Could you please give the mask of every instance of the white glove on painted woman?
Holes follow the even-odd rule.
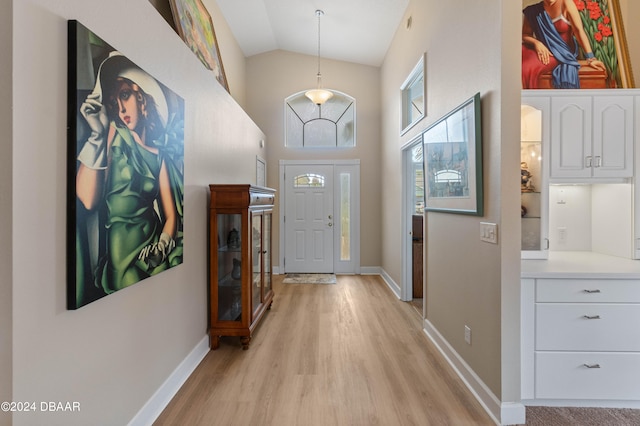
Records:
[[[80,108],[80,112],[87,122],[91,130],[91,133],[81,150],[78,156],[78,160],[87,167],[95,170],[106,169],[107,165],[106,140],[106,130],[108,127],[108,119],[105,109],[100,101],[101,94],[97,92],[92,92],[86,99]]]
[[[151,244],[143,248],[137,258],[142,261],[150,268],[154,268],[161,264],[175,247],[175,242],[167,233],[161,233],[158,243]]]

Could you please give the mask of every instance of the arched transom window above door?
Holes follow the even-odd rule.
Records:
[[[325,187],[325,176],[319,174],[307,173],[306,174],[298,175],[294,177],[294,187],[297,188]]]
[[[355,99],[346,94],[332,90],[333,97],[321,105],[316,105],[307,98],[304,91],[292,95],[285,99],[285,146],[292,148],[343,148],[354,147],[356,142],[355,109]]]

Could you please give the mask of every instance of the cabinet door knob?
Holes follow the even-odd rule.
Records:
[[[588,315],[584,315],[583,318],[591,320],[597,319],[601,319],[600,315],[594,315],[592,316]]]
[[[599,293],[602,292],[598,289],[584,289],[583,292],[591,294],[595,293]]]
[[[597,168],[601,167],[602,163],[601,156],[595,156],[596,160],[595,167]]]
[[[590,364],[584,363],[583,366],[590,369],[596,369],[601,368],[599,364],[595,363],[596,364]]]
[[[592,156],[587,156],[586,159],[586,167],[590,168],[594,166],[593,165]]]

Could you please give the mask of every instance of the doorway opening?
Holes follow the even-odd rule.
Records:
[[[404,231],[403,246],[403,280],[401,292],[401,299],[412,304],[424,319],[426,316],[426,307],[425,298],[426,292],[425,241],[426,233],[424,209],[425,204],[424,191],[424,176],[423,145],[420,135],[403,148],[403,209],[403,227]]]

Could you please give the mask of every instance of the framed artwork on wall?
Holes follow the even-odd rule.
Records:
[[[170,0],[171,8],[175,23],[178,33],[182,39],[196,55],[205,66],[213,72],[216,78],[229,93],[229,89],[211,17],[201,0]]]
[[[80,23],[73,20],[68,22],[68,136],[67,179],[68,183],[67,242],[67,309],[75,309],[183,263],[184,123],[184,100]]]
[[[423,134],[423,150],[425,182],[425,210],[483,216],[482,132],[481,121],[480,94],[478,93],[469,99],[427,128]]]
[[[523,0],[522,89],[551,89],[555,88],[568,89],[634,88],[633,76],[626,38],[618,0],[581,0],[559,1],[550,6],[541,0]]]

